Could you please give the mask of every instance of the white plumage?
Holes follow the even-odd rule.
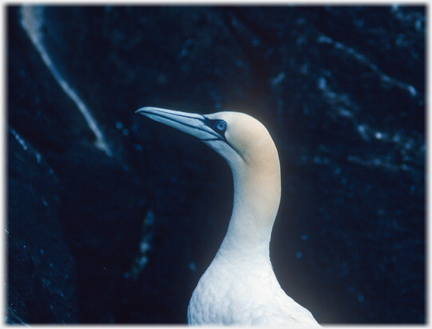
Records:
[[[308,310],[298,304],[282,290],[272,268],[269,255],[269,245],[273,226],[279,205],[281,188],[280,181],[280,168],[277,150],[271,137],[266,128],[257,120],[248,115],[237,112],[221,112],[208,115],[203,115],[169,110],[151,107],[143,107],[136,112],[197,137],[212,148],[226,159],[233,173],[234,185],[234,203],[232,215],[226,235],[213,261],[199,281],[194,291],[188,307],[188,324],[195,325],[319,325]]]

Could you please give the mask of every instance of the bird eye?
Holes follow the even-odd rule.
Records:
[[[221,132],[226,130],[227,126],[226,122],[221,120],[218,121],[214,124],[216,125],[214,125],[217,130]]]

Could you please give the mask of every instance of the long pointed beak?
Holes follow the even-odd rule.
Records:
[[[196,137],[202,140],[217,139],[221,139],[221,137],[212,129],[206,124],[206,119],[203,115],[172,110],[153,107],[144,107],[137,110],[135,113],[139,113],[152,119],[172,127]]]

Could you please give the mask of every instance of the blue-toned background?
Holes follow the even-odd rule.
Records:
[[[140,107],[149,105],[201,113],[235,109],[255,116],[267,126],[278,147],[282,169],[282,200],[271,243],[271,256],[276,274],[285,291],[313,314],[320,323],[425,323],[425,37],[426,15],[425,6],[322,7],[302,6],[252,7],[234,6],[224,7],[151,6],[24,7],[7,6],[8,206],[8,276],[7,323],[185,323],[188,302],[196,283],[213,258],[225,234],[232,208],[232,177],[228,166],[219,155],[192,137],[133,113]]]

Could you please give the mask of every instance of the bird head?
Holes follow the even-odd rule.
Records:
[[[208,145],[225,158],[232,170],[234,182],[234,201],[233,212],[227,236],[242,236],[249,241],[268,241],[280,201],[281,185],[279,160],[277,150],[269,133],[262,123],[247,114],[236,112],[221,112],[205,115],[170,110],[151,107],[145,107],[138,110],[137,112],[154,120],[170,126],[196,137]]]
[[[246,165],[262,167],[264,163],[272,160],[277,153],[276,148],[270,135],[264,125],[254,118],[246,114],[238,112],[220,112],[204,115],[151,107],[144,107],[136,111],[136,112],[189,134],[196,137],[208,145],[225,158],[233,170],[238,167]]]

